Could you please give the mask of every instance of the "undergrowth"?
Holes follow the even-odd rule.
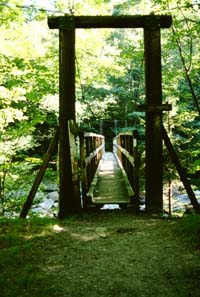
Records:
[[[196,248],[200,250],[200,215],[186,215],[179,219],[178,222],[178,227],[177,231],[180,237],[181,235],[185,241],[193,248]]]

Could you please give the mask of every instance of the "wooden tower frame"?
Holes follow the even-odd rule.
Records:
[[[59,29],[59,54],[60,56],[59,101],[59,180],[60,210],[59,217],[63,218],[71,213],[78,212],[81,207],[81,205],[74,187],[70,146],[68,125],[71,120],[75,121],[75,31],[79,28],[144,28],[145,72],[145,91],[146,97],[144,106],[140,108],[146,112],[146,141],[146,211],[151,213],[163,211],[163,175],[162,144],[162,112],[165,110],[170,110],[171,106],[166,104],[162,104],[162,86],[160,28],[169,28],[172,23],[172,17],[168,15],[162,15],[110,16],[81,16],[65,15],[67,16],[51,17],[48,18],[48,24],[50,29]]]

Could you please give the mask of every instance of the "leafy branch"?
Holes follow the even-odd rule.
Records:
[[[190,34],[189,41],[189,66],[187,66],[185,58],[183,52],[181,43],[181,39],[175,27],[176,26],[172,26],[172,30],[178,49],[180,57],[183,67],[185,74],[186,79],[188,83],[189,88],[193,99],[194,100],[194,104],[196,107],[199,115],[200,117],[200,107],[197,95],[196,94],[193,85],[190,75],[190,72],[192,64],[193,45],[193,40],[191,35]],[[188,21],[183,13],[181,9],[180,8],[182,16],[185,18],[186,26],[189,33],[189,28]]]

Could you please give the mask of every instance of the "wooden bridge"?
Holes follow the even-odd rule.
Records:
[[[63,218],[72,213],[76,213],[82,208],[86,208],[92,204],[117,203],[131,203],[138,211],[139,207],[139,155],[137,149],[137,132],[118,135],[114,141],[113,153],[105,154],[104,147],[104,136],[80,132],[76,125],[75,98],[75,31],[79,28],[143,28],[144,32],[145,98],[144,104],[138,107],[137,111],[142,111],[146,113],[145,122],[145,200],[146,210],[151,213],[163,211],[163,159],[162,148],[163,138],[175,164],[196,212],[200,213],[200,207],[176,155],[162,123],[162,116],[164,111],[171,110],[171,105],[162,103],[161,47],[160,30],[171,27],[172,19],[169,15],[151,15],[138,16],[78,16],[68,15],[48,18],[49,29],[59,29],[59,53],[60,57],[59,94],[59,128],[45,158],[41,169],[24,206],[20,216],[26,217],[39,183],[48,164],[49,156],[59,142],[59,217]],[[79,140],[79,148],[77,148],[77,136]]]
[[[87,194],[88,197],[91,198],[91,202],[96,205],[111,204],[130,204],[134,193],[125,173],[118,159],[113,152],[105,152],[100,162],[92,183],[88,193]]]
[[[136,188],[140,183],[135,181],[139,178],[139,174],[134,174],[139,171],[139,166],[137,170],[135,165],[140,164],[134,160],[133,151],[136,157],[136,146],[134,149],[132,144],[137,143],[136,138],[134,141],[134,133],[130,132],[124,134],[119,134],[113,141],[113,152],[105,152],[105,141],[104,136],[92,133],[86,133],[82,135],[80,144],[81,150],[80,162],[81,164],[81,189],[83,201],[83,207],[86,208],[92,205],[117,204],[138,204],[134,199],[139,192]],[[132,149],[129,152],[128,149]]]
[[[70,157],[71,161],[69,168],[71,173],[71,189],[69,186],[69,181],[66,180],[67,190],[71,190],[70,195],[65,196],[65,199],[60,199],[60,204],[65,203],[65,208],[60,207],[60,212],[63,211],[69,214],[78,212],[82,209],[87,209],[94,206],[99,208],[106,204],[117,204],[120,206],[129,205],[137,213],[140,209],[140,199],[139,195],[140,189],[140,155],[137,144],[138,142],[138,135],[137,130],[130,132],[119,133],[113,140],[113,152],[105,152],[105,143],[104,136],[92,133],[85,133],[79,130],[74,123],[70,121],[68,125],[67,135],[69,136]],[[32,204],[35,195],[49,162],[50,158],[58,143],[59,128],[50,144],[39,171],[32,186],[31,190],[23,207],[20,217],[25,218]],[[200,206],[182,167],[175,151],[164,127],[162,127],[162,133],[164,142],[175,165],[196,213],[200,213]]]
[[[133,137],[138,133],[126,132],[128,133],[120,134],[113,140],[113,152],[105,152],[104,141],[104,137],[100,135],[87,133],[84,137],[85,145],[88,156],[81,155],[82,171],[81,177],[83,188],[83,204],[85,208],[92,205],[101,206],[105,204],[116,204],[125,205],[130,204],[135,207],[139,208],[139,154],[136,147],[137,139]],[[97,143],[99,145],[96,149],[87,143],[93,144]]]
[[[73,170],[74,165],[73,154],[70,147],[70,136],[68,130],[69,121],[76,121],[75,103],[76,99],[75,84],[75,49],[76,29],[83,28],[143,28],[144,32],[145,86],[145,104],[139,108],[146,113],[145,137],[146,147],[146,186],[146,209],[150,212],[158,212],[163,209],[162,188],[163,175],[162,166],[162,115],[163,111],[172,109],[169,104],[162,104],[162,87],[161,64],[161,29],[170,28],[172,21],[172,17],[165,15],[153,15],[102,16],[76,16],[68,15],[48,18],[48,24],[50,29],[59,29],[60,72],[59,81],[60,94],[59,99],[59,127],[60,131],[59,136],[59,161],[60,183],[59,187],[60,203],[60,209],[59,218],[65,217],[72,212],[77,212],[80,206],[77,180],[76,175]],[[84,190],[84,182],[83,184],[83,192]],[[151,173],[154,169],[154,174]]]

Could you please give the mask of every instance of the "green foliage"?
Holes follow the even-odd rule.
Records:
[[[22,204],[27,195],[28,188],[32,183],[31,166],[25,160],[27,155],[40,154],[40,158],[48,148],[49,141],[57,123],[58,97],[58,56],[56,55],[58,48],[57,36],[48,29],[46,19],[42,21],[38,15],[36,10],[30,14],[22,9],[20,1],[9,1],[9,4],[5,2],[0,8],[6,20],[0,24],[0,47],[1,51],[0,58],[0,163],[0,211],[2,216],[5,212],[15,213],[19,212]]]
[[[16,22],[20,23],[24,21],[24,15],[22,11],[18,9],[17,10],[17,5],[22,5],[23,1],[21,0],[6,0],[2,2],[4,3],[0,3],[0,8],[1,22],[1,26],[5,27],[9,26],[11,22]]]
[[[36,162],[32,163],[33,162],[27,162],[23,161],[23,163],[19,162],[5,163],[1,173],[1,179],[2,183],[1,188],[2,189],[0,199],[0,215],[3,215],[8,212],[10,216],[16,216],[19,212],[22,206],[22,203],[26,200],[27,194],[30,189],[30,185],[32,184],[34,175],[33,174],[33,170],[37,164]]]

